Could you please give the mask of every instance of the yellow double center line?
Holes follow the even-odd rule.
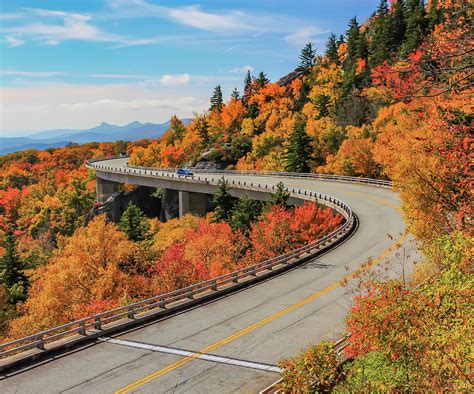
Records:
[[[344,277],[342,280],[332,284],[300,301],[285,308],[280,311],[265,318],[239,331],[234,334],[215,343],[189,356],[185,357],[170,365],[147,376],[117,391],[116,394],[123,394],[128,393],[153,380],[164,375],[204,354],[208,353],[233,341],[286,314],[318,298],[340,286],[341,284],[357,275],[361,271],[356,271]],[[378,263],[385,258],[394,250],[398,248],[404,241],[408,235],[406,231],[397,241],[384,251],[384,253],[364,267],[366,269]]]

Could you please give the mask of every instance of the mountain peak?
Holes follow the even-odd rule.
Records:
[[[135,122],[132,122],[126,125],[125,127],[134,126],[141,126],[142,124],[142,123],[138,121],[133,121]]]

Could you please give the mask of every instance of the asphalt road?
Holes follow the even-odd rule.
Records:
[[[256,392],[278,379],[279,374],[265,369],[268,364],[275,365],[283,358],[293,356],[310,345],[324,339],[339,339],[344,326],[343,321],[350,305],[350,287],[330,286],[342,279],[369,259],[380,259],[381,263],[388,262],[391,274],[395,275],[402,269],[396,251],[386,251],[404,234],[405,228],[400,212],[398,195],[386,189],[360,185],[300,179],[284,179],[285,185],[313,190],[336,197],[350,205],[359,219],[359,229],[351,238],[330,252],[291,271],[225,297],[123,334],[115,336],[116,343],[99,341],[76,351],[9,375],[0,381],[0,393],[109,393],[116,392],[165,393],[197,393]],[[195,352],[204,350],[208,354],[218,356],[205,359],[185,358],[179,350]],[[410,252],[415,251],[411,237],[403,238],[403,245]],[[275,184],[283,179],[264,177],[264,183]],[[245,180],[253,180],[254,176],[245,176]],[[123,165],[123,159],[117,161],[117,165]]]

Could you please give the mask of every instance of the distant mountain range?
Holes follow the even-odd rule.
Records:
[[[28,149],[35,149],[42,150],[48,148],[64,147],[69,143],[76,143],[81,144],[89,142],[111,142],[120,140],[133,141],[146,138],[151,139],[155,139],[161,136],[169,127],[169,121],[161,124],[147,123],[143,123],[136,121],[124,126],[120,126],[103,123],[90,129],[81,130],[71,129],[62,129],[42,131],[23,137],[0,137],[0,155]],[[185,124],[189,123],[190,119],[181,119]]]

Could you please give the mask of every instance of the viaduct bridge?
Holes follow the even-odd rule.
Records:
[[[192,176],[179,176],[167,170],[129,167],[127,157],[89,161],[87,167],[96,171],[98,200],[103,201],[116,192],[119,183],[164,188],[178,192],[179,215],[189,212],[203,213],[206,205],[205,195],[214,193],[219,179],[224,175],[234,196],[246,195],[254,199],[265,200],[281,180],[287,188],[294,203],[310,200],[329,206],[343,214],[346,219],[345,224],[325,238],[288,254],[196,285],[49,330],[0,346],[1,393],[85,393],[171,392],[194,393],[257,392],[278,378],[278,360],[294,355],[308,346],[324,339],[339,339],[350,298],[341,284],[369,259],[373,265],[388,260],[395,262],[398,247],[412,248],[400,213],[398,195],[392,191],[386,181],[307,174],[267,173],[221,171],[196,173]]]

